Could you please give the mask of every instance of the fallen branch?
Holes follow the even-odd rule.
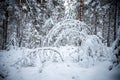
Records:
[[[38,49],[34,51],[29,53],[29,54],[24,57],[23,57],[16,62],[12,65],[11,66],[17,65],[21,62],[23,62],[21,61],[27,58],[27,57],[31,57],[32,54],[37,55],[38,51],[52,51],[57,54],[58,54],[62,62],[64,61],[61,54],[56,50],[55,49],[47,48],[42,48],[44,49],[40,48],[42,49]]]

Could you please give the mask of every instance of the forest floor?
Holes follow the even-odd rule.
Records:
[[[107,59],[104,61],[98,61],[91,63],[91,62],[90,58],[88,61],[82,63],[72,60],[72,58],[68,57],[66,54],[67,50],[70,54],[69,48],[70,50],[70,47],[66,48],[65,47],[61,48],[56,48],[54,49],[59,51],[60,50],[65,52],[61,55],[64,55],[64,57],[62,56],[64,59],[64,61],[60,61],[60,58],[59,58],[52,60],[48,59],[50,60],[45,62],[40,63],[36,56],[35,58],[37,59],[34,61],[33,60],[34,65],[25,65],[30,63],[22,57],[26,55],[23,55],[24,51],[25,52],[29,53],[30,49],[15,49],[8,51],[1,51],[0,54],[0,80],[119,80],[120,78],[120,72],[117,70],[120,69],[120,66],[118,66],[114,68],[111,70],[109,70],[112,63],[111,62],[109,59]],[[37,52],[41,49],[36,49],[34,50],[30,50],[34,53],[39,54],[39,52]],[[74,50],[75,50],[75,48],[71,48]],[[33,54],[32,57],[31,59],[33,59]],[[51,49],[53,49],[52,47]],[[46,53],[45,51],[44,53]]]

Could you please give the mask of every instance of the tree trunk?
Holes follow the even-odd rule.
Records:
[[[94,25],[95,29],[94,35],[95,34],[96,36],[97,32],[97,26],[98,22],[97,21],[98,17],[96,12],[95,15],[95,27]]]
[[[109,24],[108,28],[107,41],[107,45],[109,48],[110,44],[110,31],[111,23],[110,25],[111,21],[111,14],[109,10]],[[111,7],[110,6],[110,8],[111,8]]]
[[[105,35],[104,37],[105,34],[104,35],[105,24],[105,18],[106,14],[104,15],[103,16],[103,21],[102,32],[102,37],[105,38]],[[102,42],[104,41],[103,39]]]
[[[22,42],[22,31],[21,26],[22,28],[21,24],[22,16],[22,6],[23,0],[20,0],[19,2],[20,8],[20,12],[19,21],[18,25],[20,26],[17,26],[17,33],[18,43],[18,47],[20,47]]]
[[[119,1],[115,0],[114,4],[115,2],[115,10],[114,15],[115,13],[114,18],[114,40],[116,40],[117,32],[116,33],[117,29],[116,31],[117,27],[117,6],[118,8],[117,2]]]
[[[3,19],[3,42],[2,49],[6,49],[7,41],[7,35],[8,23],[8,13],[7,6],[8,8],[8,3],[4,4],[6,5],[5,8],[4,12],[5,10],[5,19]]]
[[[80,0],[80,21],[84,21],[83,20],[84,8],[83,10],[84,6],[84,0]]]

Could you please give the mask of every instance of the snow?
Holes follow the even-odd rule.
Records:
[[[23,10],[27,10],[27,8],[25,5],[23,6],[22,7]]]
[[[5,80],[113,80],[114,79],[113,75],[116,74],[116,69],[109,71],[109,67],[111,64],[111,63],[108,56],[105,60],[106,61],[100,61],[97,59],[94,61],[98,62],[91,66],[88,65],[92,62],[92,59],[89,59],[89,61],[81,63],[82,62],[75,62],[71,56],[69,55],[73,52],[77,57],[78,53],[79,52],[75,53],[79,49],[79,47],[71,46],[62,46],[60,47],[47,47],[32,49],[22,48],[18,48],[12,49],[8,51],[1,51],[0,54],[0,62],[1,60],[0,67],[1,67],[0,72],[2,72],[2,74],[6,74],[7,73]],[[55,55],[56,53],[52,50],[58,51],[62,57],[64,61],[61,60],[59,55]],[[35,60],[31,63],[33,63],[33,65],[31,65],[29,63],[29,60],[24,63],[26,58],[28,59]],[[82,59],[83,59],[83,61],[87,59],[85,58],[90,58],[90,56],[84,55]],[[107,56],[107,54],[102,54],[105,56]],[[87,67],[82,65],[86,64],[87,66]],[[28,64],[30,65],[27,65],[25,67],[25,64]],[[31,54],[31,58],[30,56],[27,56]],[[85,54],[87,53],[82,53]],[[75,56],[74,59],[76,58]],[[90,43],[89,44],[90,46]]]
[[[118,37],[111,47],[108,47],[103,44],[101,39],[103,39],[101,30],[100,30],[103,19],[102,21],[100,17],[99,23],[100,22],[98,30],[97,35],[92,35],[92,29],[95,30],[90,26],[86,25],[85,23],[78,20],[74,20],[78,18],[80,3],[78,0],[44,0],[39,1],[35,0],[26,0],[22,5],[22,13],[19,6],[20,5],[17,5],[15,1],[10,0],[10,4],[14,3],[14,5],[9,5],[7,9],[11,14],[15,14],[16,18],[20,16],[22,16],[21,23],[22,24],[18,26],[17,20],[15,23],[14,19],[7,25],[10,25],[10,30],[8,30],[8,46],[6,50],[0,50],[0,80],[119,80],[120,78],[120,64],[114,63],[115,61],[119,61],[120,63],[120,58],[116,59],[116,54],[119,54],[120,47],[118,43],[120,36],[120,26],[117,32],[117,37]],[[106,11],[109,7],[109,5],[104,5],[103,7],[99,6],[101,5],[99,1],[85,0],[84,3],[86,7],[85,18],[87,23],[94,23],[93,21],[94,17],[93,13],[89,13],[92,11],[100,12],[98,16],[99,18],[99,15],[106,12]],[[22,37],[21,41],[18,40],[21,39],[17,37],[17,33],[16,29],[20,26],[20,37]],[[22,47],[17,47],[20,42]],[[6,17],[2,15],[3,19]],[[90,8],[90,11],[86,8]],[[11,18],[12,20],[12,16],[8,16]],[[0,23],[1,26],[3,24],[1,23]],[[21,32],[22,30],[22,34],[21,36]],[[41,2],[41,4],[38,3]],[[92,7],[93,5],[94,9]],[[11,9],[14,8],[14,10]]]
[[[119,74],[118,70],[120,69],[119,65],[114,68],[112,67],[113,53],[113,49],[105,46],[99,37],[95,35],[90,35],[90,31],[88,26],[84,23],[77,20],[69,19],[56,23],[48,33],[43,40],[43,47],[39,47],[34,49],[30,49],[23,47],[19,48],[15,46],[11,46],[10,50],[6,51],[0,51],[0,79],[5,78],[4,80],[119,80]],[[26,24],[29,26],[32,24]],[[13,41],[14,39],[14,34],[13,36]],[[48,24],[49,22],[50,21],[46,22]],[[36,37],[38,37],[37,34]],[[110,69],[113,68],[112,70]]]
[[[84,4],[86,4],[86,5],[90,3],[92,1],[90,0],[85,0]]]
[[[85,23],[81,22],[78,20],[71,19],[67,19],[65,20],[64,20],[60,22],[59,22],[53,26],[53,27],[46,36],[46,38],[43,43],[45,47],[46,46],[57,46],[61,45],[60,39],[61,40],[62,40],[66,38],[68,39],[66,40],[70,40],[74,39],[78,38],[81,39],[85,37],[83,36],[86,36],[89,32],[90,34],[89,28]],[[72,40],[74,41],[76,40]]]
[[[24,48],[24,47],[19,48],[15,46],[11,46],[9,51],[1,51],[0,54],[0,78],[4,78],[5,76],[5,80],[58,80],[108,80],[116,80],[118,79],[114,79],[114,75],[118,75],[117,78],[120,74],[116,71],[119,69],[119,65],[111,71],[110,70],[112,63],[113,57],[113,49],[111,48],[106,47],[102,42],[100,38],[102,34],[98,33],[96,37],[96,35],[90,35],[90,27],[85,24],[84,22],[80,22],[79,20],[69,19],[64,20],[54,24],[53,20],[51,18],[46,21],[44,26],[42,27],[45,28],[51,28],[45,37],[39,36],[36,30],[34,29],[28,28],[27,27],[25,32],[27,35],[28,29],[29,31],[34,30],[35,32],[36,38],[38,39],[42,38],[43,43],[43,45],[44,46],[33,49]],[[15,37],[16,33],[11,36],[11,42],[13,41],[17,41]],[[25,25],[31,27],[32,25],[33,24],[29,23]],[[28,34],[27,38],[31,37],[29,33]],[[55,25],[52,28],[51,25]],[[34,42],[35,41],[31,42],[34,43]],[[26,41],[25,44],[27,44]]]

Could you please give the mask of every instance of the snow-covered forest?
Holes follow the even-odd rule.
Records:
[[[0,80],[120,80],[120,0],[0,0]]]

